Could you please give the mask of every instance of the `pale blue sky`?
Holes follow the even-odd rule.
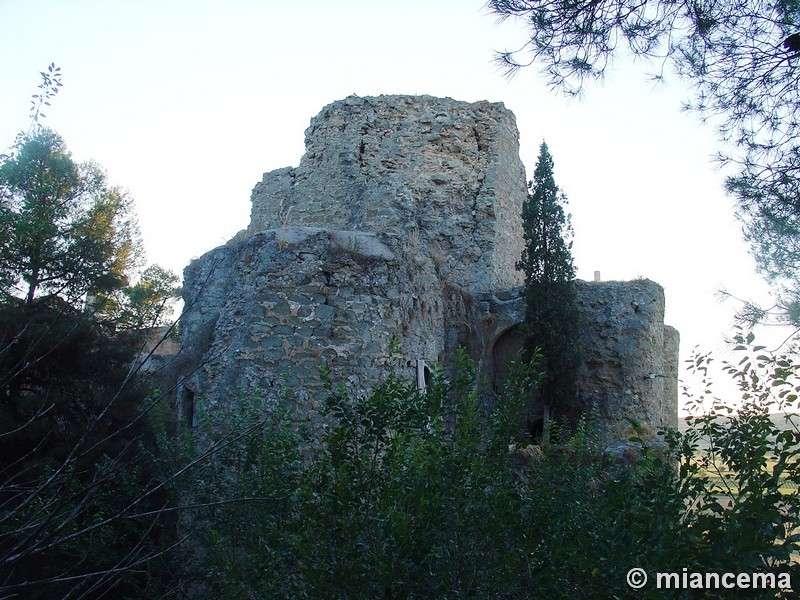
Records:
[[[766,286],[756,277],[732,211],[732,200],[722,193],[722,176],[710,162],[716,148],[715,133],[679,108],[687,93],[677,82],[664,87],[647,82],[645,66],[617,65],[603,85],[590,86],[583,101],[569,101],[548,91],[536,68],[528,69],[509,82],[492,62],[493,51],[518,46],[525,37],[513,23],[498,24],[479,0],[408,0],[402,3],[379,0],[357,0],[289,2],[285,0],[207,2],[199,0],[0,0],[0,146],[8,147],[17,131],[27,126],[29,99],[39,82],[39,74],[51,61],[62,67],[64,85],[45,122],[61,133],[77,159],[94,159],[107,169],[112,183],[129,189],[135,200],[149,259],[179,272],[191,258],[225,242],[249,221],[250,191],[265,171],[299,164],[306,126],[324,105],[351,94],[422,93],[471,101],[501,101],[516,114],[521,135],[521,157],[531,173],[542,138],[548,143],[556,164],[556,180],[569,197],[575,232],[574,255],[580,278],[589,279],[597,269],[605,279],[651,278],[666,287],[667,321],[681,331],[684,357],[694,346],[715,347],[728,329],[733,306],[720,306],[713,294],[723,286],[743,296],[765,297]]]

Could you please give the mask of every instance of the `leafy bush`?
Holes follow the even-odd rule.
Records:
[[[509,465],[508,440],[498,441],[507,432],[490,424],[505,422],[486,413],[474,385],[475,371],[463,360],[457,381],[450,385],[437,373],[424,394],[414,384],[391,375],[367,397],[357,400],[331,385],[325,416],[332,425],[322,440],[304,439],[288,411],[278,408],[253,434],[230,445],[224,456],[231,478],[197,481],[196,491],[212,497],[249,498],[249,503],[216,504],[211,512],[197,517],[206,524],[205,535],[218,551],[206,554],[206,564],[200,570],[215,574],[207,583],[215,596],[226,598],[271,597],[357,598],[370,597],[486,597],[493,590],[504,590],[511,595],[518,586],[512,577],[524,560],[519,548],[507,542],[515,536],[520,500]],[[251,402],[244,402],[251,423],[262,418]],[[208,427],[219,430],[220,423],[210,420]]]
[[[764,401],[773,396],[794,403],[798,389],[789,380],[796,367],[789,359],[760,357],[730,371],[741,381],[749,403],[722,422],[718,412],[694,418],[690,432],[663,431],[656,440],[633,422],[628,454],[622,460],[609,454],[595,434],[592,415],[583,417],[574,431],[554,425],[549,442],[535,447],[519,435],[520,418],[531,388],[540,382],[538,363],[519,365],[505,397],[492,412],[482,403],[471,364],[462,357],[455,382],[446,382],[438,372],[424,394],[414,384],[391,374],[365,398],[354,398],[332,385],[324,416],[330,426],[321,440],[311,439],[287,404],[266,411],[257,396],[242,400],[241,421],[231,424],[221,415],[206,415],[205,427],[228,440],[218,460],[186,489],[201,507],[190,520],[198,534],[195,578],[216,598],[455,598],[694,597],[695,590],[633,590],[626,585],[627,570],[638,566],[654,576],[656,572],[789,572],[796,578],[797,520],[797,476],[797,430],[777,431],[766,417]],[[775,590],[737,590],[738,597],[776,597]],[[771,367],[766,378],[755,370]],[[704,598],[719,593],[706,589]]]
[[[737,351],[743,355],[738,364],[724,363],[724,369],[738,385],[741,401],[734,403],[715,397],[708,373],[712,358],[708,355],[698,355],[692,359],[692,369],[700,375],[704,390],[694,403],[707,409],[704,413],[689,419],[690,431],[685,438],[693,450],[693,481],[703,484],[696,502],[699,509],[687,513],[687,526],[698,533],[702,540],[704,567],[713,571],[748,572],[791,572],[793,581],[800,582],[797,560],[800,538],[798,515],[800,508],[798,457],[800,446],[800,430],[796,412],[800,387],[797,375],[800,368],[793,353],[775,354],[753,343],[754,335],[737,335]],[[786,414],[774,414],[769,411],[781,411]]]

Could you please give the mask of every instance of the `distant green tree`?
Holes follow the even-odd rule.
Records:
[[[100,294],[94,297],[93,303],[96,310],[96,319],[113,324],[116,330],[144,330],[167,325],[172,314],[172,302],[179,292],[179,279],[173,272],[156,265],[151,265],[142,272],[137,283],[109,294]]]
[[[87,293],[109,293],[128,284],[128,275],[142,255],[137,226],[132,214],[130,199],[119,189],[108,186],[103,172],[94,163],[78,164],[72,158],[60,136],[52,130],[42,128],[24,140],[16,154],[9,157],[0,165],[0,232],[0,270],[4,293],[23,298],[29,307],[38,297],[57,296],[74,305],[80,304]]]
[[[33,133],[40,130],[43,126],[41,122],[46,116],[44,112],[44,107],[50,107],[52,99],[56,97],[63,85],[61,81],[61,68],[51,62],[46,71],[40,72],[41,81],[38,87],[38,92],[32,95],[30,102],[30,122],[27,131],[21,131],[16,134],[15,139],[9,153],[0,153],[0,161],[5,161],[13,155]],[[4,195],[4,191],[0,185],[0,195]]]
[[[524,325],[531,347],[539,347],[543,355],[544,379],[541,389],[545,435],[552,411],[557,410],[567,417],[574,406],[577,392],[576,379],[581,360],[580,351],[576,294],[574,282],[575,272],[571,250],[572,230],[569,217],[564,211],[566,197],[556,184],[554,178],[554,163],[546,144],[543,142],[522,213],[525,247],[516,268],[524,272],[525,280],[526,315]]]

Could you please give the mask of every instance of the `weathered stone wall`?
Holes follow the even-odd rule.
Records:
[[[665,299],[663,287],[650,280],[636,280],[627,282],[585,282],[578,286],[578,301],[581,313],[581,335],[584,365],[579,378],[580,400],[585,410],[597,408],[610,433],[622,434],[628,427],[624,416],[653,427],[664,426],[677,427],[678,375],[679,362],[678,351],[679,335],[675,329],[664,324]]]
[[[514,266],[522,251],[521,209],[526,193],[525,170],[519,158],[519,137],[514,115],[501,104],[485,102],[469,103],[427,96],[385,96],[366,98],[353,96],[325,107],[306,130],[306,151],[299,166],[268,172],[254,189],[249,234],[290,224],[376,232],[389,247],[412,245],[437,261],[449,280],[474,292],[516,286],[522,281]]]
[[[257,390],[271,403],[284,390],[294,397],[298,406],[315,414],[326,394],[318,372],[323,364],[331,368],[334,380],[358,394],[393,370],[413,378],[416,373],[416,358],[432,363],[443,358],[444,331],[441,286],[432,264],[393,251],[369,233],[294,227],[266,231],[213,250],[189,265],[184,272],[184,298],[187,304],[183,325],[183,343],[193,349],[193,356],[185,362],[182,394],[200,398],[211,407],[223,404],[238,394]],[[390,342],[395,337],[399,342],[403,360],[390,361]]]
[[[664,324],[665,297],[662,286],[648,279],[623,282],[587,282],[578,280],[576,284],[580,323],[581,349],[584,361],[578,380],[580,410],[587,413],[594,410],[599,418],[601,428],[609,439],[621,435],[629,426],[625,418],[629,418],[651,427],[677,426],[679,347],[679,334],[675,329]],[[513,290],[477,296],[478,308],[473,319],[478,326],[473,334],[473,355],[479,362],[481,377],[488,384],[489,394],[501,394],[509,361],[522,346],[524,338],[521,327],[525,314],[525,303],[521,287]]]
[[[334,380],[359,395],[391,370],[417,378],[422,364],[440,361],[451,367],[457,346],[464,346],[478,362],[482,380],[489,384],[488,401],[495,401],[510,359],[523,342],[519,327],[525,312],[520,290],[521,274],[514,269],[523,247],[520,213],[526,192],[524,170],[518,156],[518,136],[513,115],[500,104],[460,102],[429,97],[383,96],[376,98],[352,97],[326,107],[306,131],[306,152],[299,167],[268,172],[254,190],[251,226],[225,245],[192,262],[184,272],[183,348],[177,366],[177,400],[186,422],[192,423],[195,399],[212,407],[224,404],[239,393],[257,390],[271,403],[285,390],[309,413],[313,424],[325,394],[319,375],[320,365],[329,366]],[[677,332],[664,326],[664,294],[660,286],[648,280],[624,283],[578,283],[585,363],[580,382],[582,406],[597,409],[608,432],[616,431],[625,415],[652,426],[677,423]],[[400,360],[389,358],[393,339],[400,343]]]

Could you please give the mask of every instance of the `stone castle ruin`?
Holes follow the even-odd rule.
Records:
[[[424,386],[433,362],[452,367],[457,347],[464,347],[475,360],[490,395],[500,389],[509,363],[523,344],[519,327],[524,315],[521,273],[514,268],[523,248],[521,210],[526,194],[526,175],[520,158],[515,116],[500,103],[469,103],[425,96],[352,97],[325,106],[306,131],[306,151],[298,167],[267,172],[253,190],[250,226],[226,244],[193,261],[184,271],[182,350],[177,369],[179,414],[191,427],[200,398],[209,407],[222,406],[241,390],[258,389],[269,402],[286,390],[316,426],[326,393],[319,376],[320,365],[329,366],[332,379],[361,394],[398,365],[390,354],[390,344],[400,348],[399,370]],[[677,425],[678,333],[664,324],[664,292],[655,282],[642,280],[624,283],[578,282],[584,362],[579,384],[582,407],[595,409],[610,432],[627,416],[652,426]]]

